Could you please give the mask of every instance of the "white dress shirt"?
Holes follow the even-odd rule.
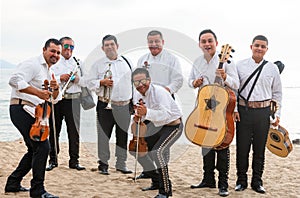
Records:
[[[73,57],[68,58],[70,59],[65,59],[62,55],[60,59],[55,65],[51,66],[51,70],[54,72],[55,76],[55,77],[60,85],[60,88],[63,88],[66,82],[62,82],[59,77],[63,74],[69,74],[73,71],[77,71],[77,75],[79,76],[79,80],[78,83],[74,83],[72,81],[69,85],[71,86],[70,87],[66,89],[66,93],[77,93],[81,92],[81,86],[85,88],[86,84],[83,77],[81,76],[81,72],[78,66]],[[80,64],[80,67],[82,67],[82,64]]]
[[[188,84],[190,87],[194,88],[193,83],[193,81],[201,77],[203,77],[203,83],[200,87],[200,88],[206,85],[215,83],[214,82],[216,77],[216,71],[219,65],[219,61],[218,52],[215,53],[215,54],[209,62],[204,58],[204,55],[201,55],[201,56],[197,58],[193,65],[193,67],[190,73]],[[226,63],[223,64],[223,68],[224,68],[227,75],[226,79],[224,82],[227,86],[234,90],[237,90],[239,86],[239,81],[236,67],[233,61],[232,60],[230,64]]]
[[[175,93],[182,87],[183,83],[183,77],[181,68],[179,60],[173,55],[166,50],[163,49],[158,55],[154,56],[150,53],[144,55],[138,60],[137,67],[142,67],[144,66],[144,62],[147,61],[150,65],[148,69],[151,79],[152,83],[160,85],[164,87],[168,87],[170,89],[170,93],[173,94]]]
[[[12,87],[11,98],[16,98],[28,101],[34,104],[35,105],[41,104],[45,101],[34,95],[29,94],[18,91],[29,87],[30,86],[40,89],[43,89],[44,80],[46,80],[46,79],[50,82],[53,73],[49,68],[42,54],[40,56],[32,58],[23,62],[19,64],[15,72],[14,72],[9,80],[9,85]],[[59,94],[56,99],[53,100],[52,103],[57,103],[62,97],[60,91]]]
[[[252,93],[248,101],[261,101],[270,100],[270,99],[274,100],[278,103],[279,107],[276,114],[280,118],[280,110],[282,98],[282,86],[279,71],[276,65],[270,62],[269,62],[264,65],[259,77],[255,85]],[[237,69],[240,81],[240,88],[242,88],[245,82],[255,69],[262,64],[263,60],[259,63],[255,63],[254,58],[248,58],[237,62]],[[240,94],[245,98],[247,98],[253,83],[257,75],[254,75],[242,92]]]
[[[104,79],[105,72],[109,69],[109,64],[111,64],[110,69],[112,73],[113,86],[111,90],[111,100],[116,102],[121,101],[126,101],[131,100],[132,96],[131,69],[125,60],[119,55],[116,60],[111,60],[106,57],[103,58],[98,61],[92,66],[86,79],[87,86],[90,90],[95,91],[96,95],[103,97],[104,86],[100,86],[100,80]],[[130,65],[132,65],[131,61],[127,58],[125,58],[129,61]]]
[[[144,96],[141,94],[135,89],[133,99],[133,103],[136,105],[141,98],[145,103],[146,108],[147,106],[147,113],[143,118],[143,120],[148,120],[152,122],[156,127],[162,126],[170,123],[182,117],[182,110],[169,93],[169,92],[162,87],[151,83],[148,90],[147,91]]]

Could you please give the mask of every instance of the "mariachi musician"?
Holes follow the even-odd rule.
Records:
[[[252,164],[252,170],[251,187],[254,191],[262,194],[266,192],[263,186],[263,182],[262,177],[264,168],[265,156],[265,147],[270,126],[270,108],[272,100],[277,102],[279,108],[275,114],[273,126],[275,127],[279,125],[282,99],[282,87],[280,75],[280,67],[278,67],[273,63],[266,61],[264,57],[268,50],[268,39],[263,35],[257,35],[252,40],[250,47],[252,53],[251,57],[242,60],[236,63],[240,81],[238,111],[235,115],[237,121],[236,134],[236,142],[237,156],[236,160],[237,168],[237,178],[235,190],[238,191],[242,191],[246,189],[248,185],[248,177],[247,175],[249,163],[249,154],[251,146],[253,151]],[[258,71],[257,75],[254,75],[252,80],[248,81],[249,78],[254,71]],[[245,90],[241,90],[244,86]],[[247,85],[246,82],[250,82]]]
[[[200,33],[199,38],[199,46],[204,53],[194,62],[193,67],[190,73],[189,80],[188,82],[190,87],[195,88],[201,88],[205,85],[213,83],[216,75],[220,76],[223,80],[225,85],[235,90],[238,88],[239,81],[235,65],[231,60],[231,64],[225,62],[222,69],[217,69],[219,64],[219,59],[218,54],[216,50],[218,43],[217,38],[214,32],[209,29],[205,29]],[[217,150],[212,148],[202,148],[203,162],[204,177],[200,184],[196,185],[191,185],[191,188],[203,188],[207,187],[211,188],[215,188],[216,184],[214,174],[215,167],[219,172],[219,179],[218,183],[219,193],[220,196],[228,196],[228,182],[229,160],[229,147],[226,148]],[[217,154],[217,162],[214,161]]]
[[[148,146],[148,151],[146,155],[140,156],[138,157],[138,161],[142,166],[143,168],[152,179],[152,186],[142,189],[142,191],[159,189],[159,193],[156,197],[168,197],[172,195],[172,186],[169,177],[168,167],[169,155],[170,154],[169,149],[178,139],[182,133],[183,125],[181,119],[182,113],[180,108],[169,93],[162,86],[156,85],[151,83],[151,79],[148,70],[144,68],[138,68],[132,72],[132,80],[137,91],[134,92],[133,100],[134,104],[139,104],[136,109],[136,113],[133,120],[137,123],[140,118],[145,123],[147,123],[147,130],[145,138]],[[142,99],[145,104],[138,103]]]
[[[19,131],[23,137],[27,150],[16,169],[8,178],[5,187],[5,192],[13,192],[28,191],[30,190],[21,186],[21,182],[24,176],[32,170],[32,176],[30,192],[30,197],[37,198],[37,197],[56,198],[58,197],[46,192],[44,186],[45,170],[48,154],[50,149],[48,138],[44,141],[34,141],[30,136],[31,128],[35,121],[34,111],[30,111],[40,104],[45,103],[45,100],[56,103],[61,99],[61,94],[59,90],[59,85],[50,69],[50,67],[60,59],[61,47],[60,43],[56,38],[47,40],[43,49],[43,54],[37,57],[25,61],[19,65],[17,71],[12,76],[9,81],[12,91],[10,105],[10,117],[12,122]],[[49,81],[51,90],[41,90],[45,80]]]
[[[128,133],[127,133],[130,123],[131,116],[129,110],[129,104],[132,97],[131,70],[131,61],[123,56],[118,55],[117,51],[119,46],[117,39],[114,35],[105,35],[102,40],[102,49],[106,55],[95,63],[90,70],[86,80],[88,88],[96,93],[98,97],[98,101],[96,109],[97,113],[98,139],[98,169],[100,174],[106,175],[110,174],[108,170],[109,166],[108,162],[110,158],[109,141],[111,137],[114,126],[115,126],[116,144],[116,150],[115,154],[116,158],[116,170],[124,174],[130,174],[133,172],[126,167],[127,155],[127,147]]]
[[[69,168],[79,170],[83,170],[86,168],[79,164],[80,129],[80,115],[81,111],[80,106],[80,101],[81,87],[86,87],[85,83],[84,78],[80,77],[82,76],[81,68],[77,65],[76,60],[73,56],[74,45],[74,41],[69,37],[62,37],[60,40],[62,47],[61,59],[50,69],[55,73],[56,78],[60,85],[62,90],[63,99],[54,105],[55,113],[55,122],[50,119],[50,134],[49,139],[51,147],[49,155],[49,164],[46,169],[46,171],[50,171],[59,165],[57,160],[60,149],[59,144],[59,138],[62,127],[63,121],[64,119],[66,124],[69,143]],[[55,129],[51,126],[53,126],[52,121],[55,125]]]

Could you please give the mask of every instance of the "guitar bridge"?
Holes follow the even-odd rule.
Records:
[[[276,146],[272,144],[269,145],[279,150],[283,150],[281,148]]]
[[[209,127],[201,125],[195,124],[194,123],[194,127],[205,129],[211,131],[215,131],[215,132],[219,130],[216,128]]]

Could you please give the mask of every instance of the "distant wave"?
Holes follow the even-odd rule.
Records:
[[[287,86],[282,88],[294,88],[292,89],[296,88],[300,88],[300,86]]]

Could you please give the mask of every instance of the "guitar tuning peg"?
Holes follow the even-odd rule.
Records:
[[[230,51],[234,53],[236,51],[234,49],[230,49],[232,50]]]
[[[231,59],[232,57],[232,55],[228,55],[230,56]]]
[[[230,64],[232,62],[229,60],[227,60],[227,63]]]
[[[220,59],[222,55],[220,54],[218,54],[218,55]]]

